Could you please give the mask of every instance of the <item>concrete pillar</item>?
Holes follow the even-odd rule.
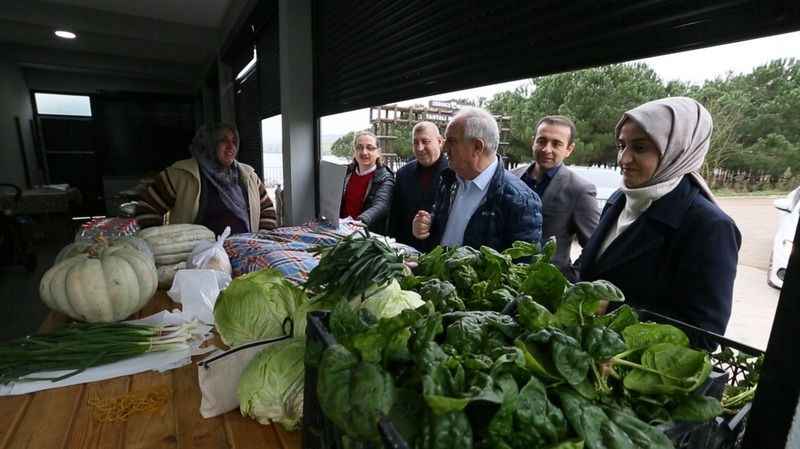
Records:
[[[297,225],[316,217],[318,208],[317,182],[318,158],[317,142],[318,123],[314,116],[314,72],[312,41],[312,0],[279,0],[279,33],[282,119],[283,133],[284,193],[287,225]]]

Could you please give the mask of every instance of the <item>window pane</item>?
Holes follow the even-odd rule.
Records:
[[[61,115],[80,116],[91,117],[92,115],[89,96],[67,95],[57,94],[35,93],[35,98],[37,110],[39,114]]]

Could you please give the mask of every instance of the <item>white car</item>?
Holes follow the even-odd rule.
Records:
[[[622,176],[619,169],[606,168],[600,167],[568,166],[579,176],[595,185],[597,190],[597,200],[601,211],[604,206],[606,201],[615,191],[619,189],[622,184]]]
[[[788,263],[793,247],[793,241],[798,224],[798,217],[800,217],[800,186],[785,196],[774,201],[774,205],[779,212],[778,224],[773,243],[767,281],[770,286],[780,289],[782,286]]]

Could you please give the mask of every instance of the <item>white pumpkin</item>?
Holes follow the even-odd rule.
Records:
[[[135,237],[130,236],[106,240],[89,241],[83,240],[70,243],[60,250],[55,259],[56,264],[66,259],[83,253],[87,253],[90,249],[99,243],[106,243],[110,246],[122,246],[132,248],[138,250],[144,254],[150,259],[155,258],[149,245],[145,240]]]
[[[39,290],[42,301],[50,308],[63,313],[77,320],[92,322],[111,322],[121,320],[138,311],[147,304],[156,291],[158,280],[156,268],[152,260],[137,250],[123,246],[97,245],[88,252],[67,258],[51,267],[42,277]]]

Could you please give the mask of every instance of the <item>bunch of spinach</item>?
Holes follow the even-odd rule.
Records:
[[[544,248],[520,242],[502,254],[487,248],[439,248],[421,257],[416,274],[403,282],[419,292],[426,305],[380,321],[365,311],[352,309],[345,301],[336,306],[329,318],[329,328],[339,344],[326,348],[319,363],[318,395],[324,412],[350,437],[362,440],[378,439],[376,424],[381,416],[389,416],[407,441],[418,449],[461,448],[672,448],[669,439],[654,426],[667,421],[705,421],[722,412],[718,401],[695,393],[708,377],[711,367],[708,353],[691,349],[686,334],[672,326],[640,322],[636,312],[624,304],[611,314],[599,315],[603,301],[624,302],[620,289],[605,281],[569,283],[549,261],[555,247],[551,241]],[[497,312],[511,303],[516,305],[515,317]],[[522,258],[530,263],[513,263]]]

